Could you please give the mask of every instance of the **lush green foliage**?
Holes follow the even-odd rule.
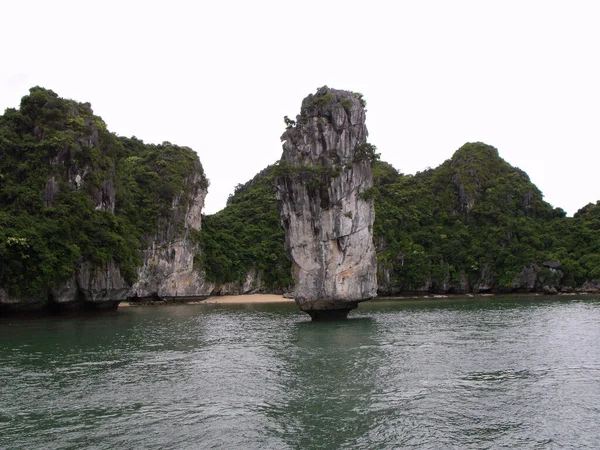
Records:
[[[363,199],[375,199],[376,215],[373,235],[378,248],[379,281],[382,293],[403,292],[425,289],[436,291],[458,291],[470,289],[477,285],[497,291],[512,291],[515,287],[514,282],[523,269],[534,264],[543,268],[544,261],[558,261],[564,274],[563,285],[578,286],[588,280],[600,280],[600,204],[586,206],[572,218],[566,218],[563,209],[550,207],[525,173],[500,158],[495,148],[481,143],[470,143],[462,147],[447,161],[437,168],[411,175],[403,175],[387,163],[379,161],[374,147],[365,148],[356,153],[372,159],[374,186],[360,194]],[[282,264],[284,235],[279,224],[272,185],[272,176],[293,176],[295,181],[317,188],[336,174],[331,167],[293,167],[280,163],[238,189],[225,210],[205,220],[203,233],[204,263],[207,271],[215,281],[243,281],[248,269],[259,265],[262,273],[280,287],[289,282],[289,263]],[[281,263],[271,265],[268,254]]]
[[[515,279],[524,267],[550,260],[560,262],[568,280],[578,284],[597,275],[592,271],[585,271],[579,253],[597,252],[600,239],[596,237],[585,240],[582,235],[581,219],[567,219],[563,210],[553,208],[544,201],[541,194],[524,172],[511,166],[499,157],[495,148],[481,143],[471,143],[464,146],[438,168],[408,176],[398,174],[386,163],[376,163],[374,169],[376,217],[374,231],[375,239],[379,244],[379,259],[380,273],[386,272],[392,276],[387,285],[400,292],[420,289],[429,282],[432,290],[446,290],[448,285],[458,287],[466,280],[471,286],[483,282],[496,290],[511,290]],[[566,242],[567,230],[571,230],[571,242]]]
[[[580,285],[587,281],[600,282],[600,201],[595,204],[589,204],[578,211],[573,218],[567,218],[551,223],[547,234],[553,238],[552,259],[561,261],[563,269],[566,274],[565,283],[571,285]]]
[[[203,218],[203,230],[196,235],[202,248],[196,262],[210,280],[220,283],[244,282],[249,271],[256,270],[267,289],[280,290],[291,285],[291,264],[284,251],[284,232],[280,224],[274,189],[276,177],[292,177],[317,193],[326,191],[327,182],[358,161],[371,160],[375,185],[360,194],[363,199],[374,199],[376,210],[374,235],[378,250],[379,277],[384,293],[417,290],[461,290],[465,286],[485,285],[495,290],[511,290],[524,267],[551,261],[559,262],[565,275],[561,284],[578,286],[587,281],[600,281],[600,203],[587,205],[569,219],[562,209],[549,206],[525,173],[502,160],[495,148],[481,143],[466,144],[438,168],[403,176],[389,164],[380,161],[374,145],[357,146],[353,161],[345,165],[292,167],[283,163],[268,168],[244,185],[239,185],[223,211]],[[22,99],[20,110],[8,109],[0,119],[0,287],[9,288],[14,295],[42,295],[71,276],[82,261],[99,265],[111,261],[117,262],[127,280],[133,282],[140,262],[140,248],[164,223],[172,223],[178,230],[193,192],[192,175],[203,189],[208,185],[197,157],[191,149],[170,144],[148,145],[137,139],[118,137],[108,132],[101,118],[94,115],[89,104],[59,98],[54,92],[36,86]],[[107,198],[116,198],[115,204],[107,205]]]
[[[370,161],[372,163],[380,159],[380,155],[377,151],[377,147],[372,144],[368,143],[363,144],[359,145],[354,148],[354,153],[353,162],[360,162],[366,160]]]
[[[286,288],[292,283],[291,274],[291,264],[284,250],[284,231],[280,224],[279,213],[275,198],[274,173],[274,166],[270,166],[244,185],[239,185],[229,200],[225,209],[213,215],[205,216],[202,223],[202,230],[200,234],[201,250],[198,263],[205,272],[208,279],[219,283],[236,282],[244,282],[249,271],[253,269],[259,273],[266,287],[275,290]]]
[[[200,185],[205,189],[208,185],[202,167],[195,152],[189,148],[177,146],[167,142],[157,145],[145,144],[134,137],[130,138],[119,137],[119,142],[123,145],[117,167],[117,178],[118,182],[116,211],[117,215],[126,217],[131,221],[141,237],[141,233],[150,233],[156,228],[157,218],[168,217],[171,213],[174,196],[181,196],[179,203],[185,207],[188,203],[191,183],[185,181],[194,172],[202,178]]]
[[[43,294],[73,274],[77,265],[84,261],[99,265],[112,260],[119,264],[122,273],[129,282],[134,281],[137,267],[141,264],[139,245],[144,233],[151,233],[161,216],[169,214],[174,195],[190,195],[185,189],[184,179],[193,171],[203,174],[198,158],[190,149],[166,143],[157,146],[147,145],[136,139],[119,138],[108,132],[101,118],[94,115],[89,104],[60,98],[52,91],[35,86],[22,100],[20,110],[7,109],[0,122],[0,286],[10,289],[13,295]],[[116,195],[116,204],[108,205]]]
[[[304,100],[301,109],[301,115],[305,115],[308,113],[312,113],[316,110],[326,110],[333,104],[336,99],[336,94],[330,90],[326,85],[317,89],[317,94],[309,94]],[[346,97],[340,100],[341,106],[348,112],[352,107],[352,101]],[[364,108],[366,106],[366,102],[362,93],[356,92],[353,93],[354,98],[358,100],[359,104]],[[285,125],[288,125],[287,120]]]

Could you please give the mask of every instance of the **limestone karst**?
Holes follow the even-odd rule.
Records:
[[[202,274],[193,266],[197,245],[193,235],[200,228],[201,212],[208,183],[198,156],[193,150],[168,143],[150,145],[136,139],[119,137],[109,132],[103,120],[93,113],[90,104],[61,98],[52,91],[35,86],[22,100],[20,110],[8,109],[0,119],[0,289],[0,312],[25,311],[44,309],[112,308],[129,297],[181,297],[202,295],[213,287],[204,285]]]
[[[293,295],[298,306],[315,320],[343,318],[362,301],[375,297],[377,289],[376,272],[376,255],[372,237],[374,214],[373,202],[368,195],[372,183],[371,162],[375,155],[373,146],[366,142],[368,133],[366,128],[364,103],[361,94],[324,87],[304,99],[295,124],[290,123],[282,136],[283,150],[277,187],[277,193],[281,214],[281,222],[286,232],[286,247],[292,260],[292,268],[295,284]]]
[[[41,309],[114,308],[123,299],[183,300],[211,295],[292,292],[301,309],[318,319],[344,316],[361,301],[379,295],[515,292],[569,293],[574,292],[600,292],[599,222],[600,202],[587,205],[571,217],[548,203],[526,173],[503,160],[496,149],[482,142],[467,143],[437,168],[404,175],[389,164],[377,160],[375,148],[366,142],[365,112],[361,94],[324,88],[304,100],[298,117],[285,117],[283,158],[237,188],[223,211],[203,217],[201,213],[208,182],[197,154],[192,149],[165,142],[156,145],[112,134],[88,104],[60,98],[51,90],[35,87],[23,98],[19,109],[8,108],[0,118],[0,313]],[[375,275],[375,252],[377,256],[377,286]]]

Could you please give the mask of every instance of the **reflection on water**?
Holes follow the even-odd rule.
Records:
[[[288,347],[281,350],[279,357],[283,362],[288,376],[284,385],[285,398],[279,407],[271,413],[273,419],[280,423],[284,440],[293,448],[339,448],[353,442],[369,430],[371,418],[368,413],[371,401],[371,394],[375,388],[377,366],[383,360],[376,341],[377,323],[371,318],[361,318],[339,323],[315,322],[294,323]]]
[[[600,301],[593,298],[562,300],[492,298],[484,300],[459,300],[365,303],[345,322],[312,322],[292,305],[196,305],[155,308],[130,308],[111,316],[0,320],[0,448],[190,448],[446,448],[490,448],[600,447],[597,419],[600,412]]]

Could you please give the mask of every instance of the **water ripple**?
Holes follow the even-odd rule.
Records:
[[[572,302],[497,298],[486,301],[468,300],[363,304],[348,323],[311,323],[291,305],[235,306],[199,305],[170,308],[132,308],[112,317],[53,318],[0,324],[0,448],[255,448],[278,449],[499,448],[600,447],[596,421],[600,411],[600,328],[600,301],[590,298]]]

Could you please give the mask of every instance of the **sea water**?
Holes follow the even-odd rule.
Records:
[[[260,305],[190,305],[121,308],[114,314],[24,319],[0,318],[0,448],[84,448],[363,449],[422,448],[600,448],[600,299],[589,297],[496,297],[481,299],[453,299],[363,303],[345,322],[313,323],[292,304]]]

